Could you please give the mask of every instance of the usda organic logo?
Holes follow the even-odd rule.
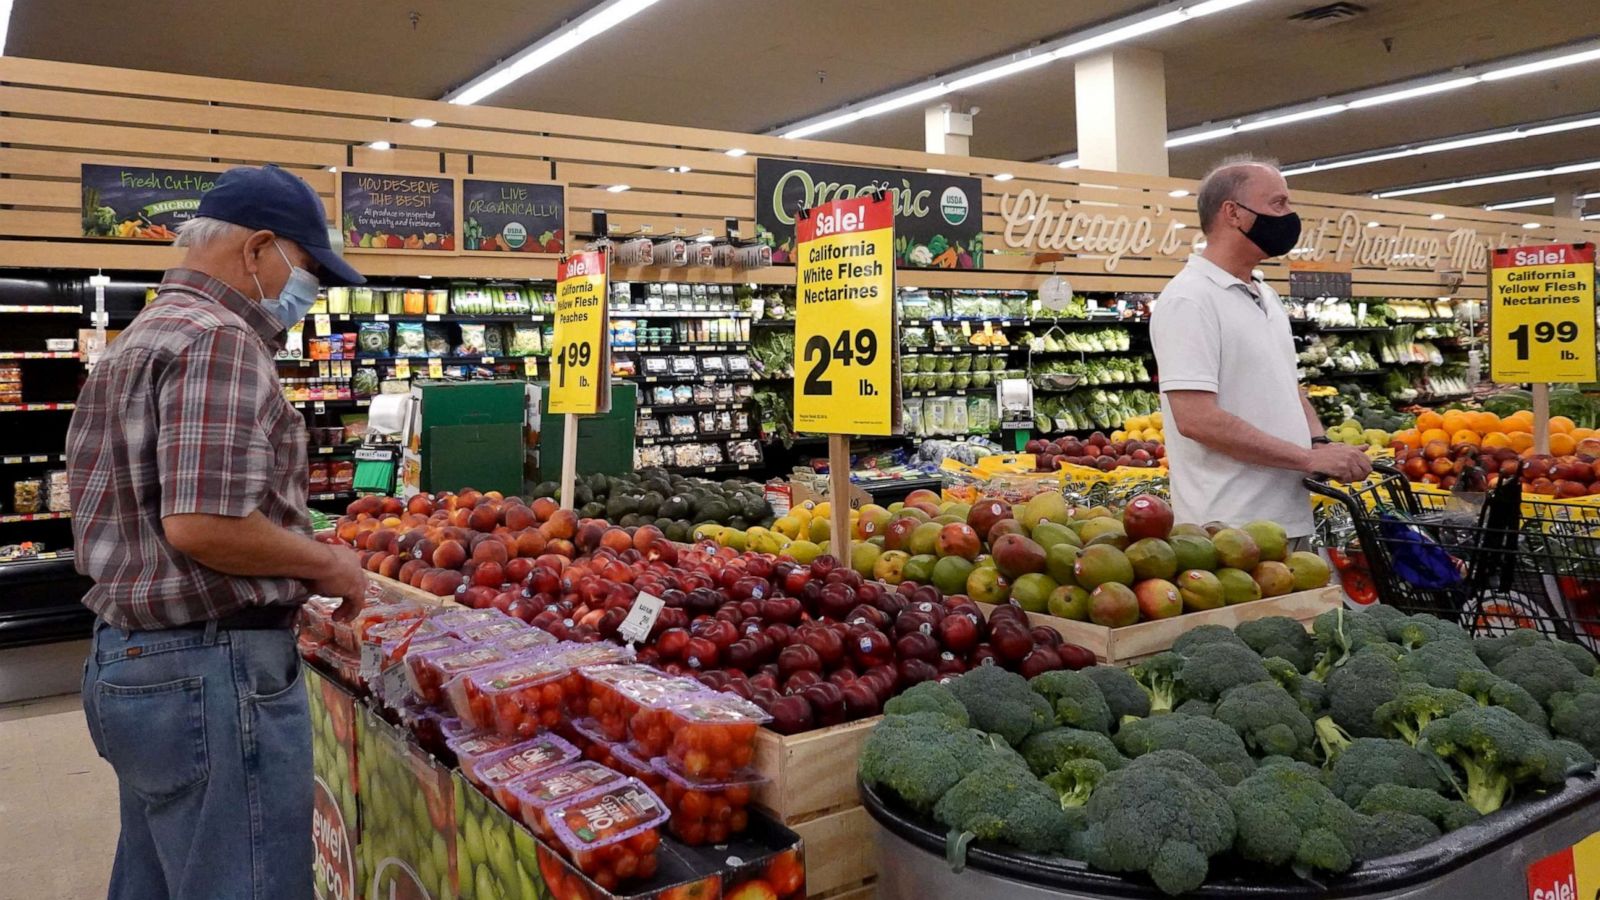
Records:
[[[527,228],[519,222],[509,222],[502,230],[501,237],[511,250],[520,250],[527,241]]]
[[[965,221],[969,213],[969,201],[964,191],[958,187],[950,186],[943,192],[940,202],[940,211],[945,221],[952,225],[958,225]]]

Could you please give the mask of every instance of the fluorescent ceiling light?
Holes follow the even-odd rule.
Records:
[[[1522,228],[1526,230],[1532,230],[1536,229],[1540,227],[1540,223],[1536,222],[1527,222],[1522,224]]]
[[[614,184],[605,189],[607,192],[616,193],[624,192],[630,190],[630,186],[625,184]]]
[[[747,150],[740,148],[732,148],[725,151],[725,155],[732,157],[741,157],[747,154]]]
[[[1554,197],[1543,197],[1485,205],[1485,209],[1491,211],[1501,211],[1554,204]]]
[[[369,149],[381,151],[386,151],[392,149],[392,145],[391,142],[384,140],[377,140],[371,142],[367,145]]]
[[[1211,140],[1233,134],[1239,129],[1232,125],[1168,138],[1165,142],[1165,148],[1173,148]]]
[[[1437,212],[1430,214],[1430,219],[1437,221],[1446,218],[1446,214]]]
[[[1533,170],[1527,170],[1483,176],[1436,184],[1413,186],[1378,192],[1375,197],[1384,199],[1494,184],[1600,170],[1600,161],[1589,161]]]
[[[1000,182],[1004,182],[1012,180],[1015,176],[1011,173],[1007,172],[1008,173],[1000,173],[993,176],[993,180]]]
[[[1296,122],[1323,117],[1344,111],[1349,108],[1347,104],[1341,103],[1337,103],[1326,106],[1319,107],[1267,118],[1253,120],[1237,126],[1237,132],[1245,132],[1275,127]]]
[[[1281,173],[1286,177],[1314,172],[1327,171],[1409,157],[1519,140],[1529,137],[1595,127],[1600,127],[1600,115],[1552,122],[1529,123],[1495,131],[1461,136],[1412,146],[1392,147],[1346,157],[1310,161],[1285,167]]]
[[[1571,65],[1600,60],[1600,47],[1573,52],[1548,56],[1525,63],[1502,66],[1482,73],[1481,78],[1486,81],[1494,81],[1547,71]]]
[[[1469,86],[1480,81],[1481,76],[1465,76],[1467,77],[1452,78],[1430,83],[1359,98],[1349,101],[1347,105],[1351,108],[1364,108],[1431,95]]]
[[[431,128],[438,124],[436,120],[430,118],[422,117],[413,119],[408,124],[418,128]]]
[[[1168,192],[1169,197],[1179,198],[1191,195],[1189,190],[1183,189],[1176,189]]]
[[[443,99],[458,106],[475,104],[654,5],[659,0],[602,0],[588,10],[537,41],[498,63],[487,71],[447,94]]]
[[[800,120],[767,132],[788,139],[800,139],[867,118],[926,102],[949,93],[963,91],[1045,65],[1049,62],[1076,57],[1146,35],[1169,29],[1186,21],[1247,4],[1254,0],[1204,0],[1176,8],[1166,7],[1144,10],[1104,24],[1059,37],[1021,51],[988,60],[831,111]]]

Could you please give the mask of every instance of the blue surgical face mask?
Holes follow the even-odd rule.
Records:
[[[258,277],[252,275],[262,296],[261,305],[287,330],[304,318],[316,301],[319,288],[319,280],[308,271],[293,264],[275,240],[274,245],[290,270],[290,274],[278,296],[274,298],[267,298]]]

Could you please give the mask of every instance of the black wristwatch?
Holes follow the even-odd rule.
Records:
[[[1310,442],[1312,445],[1327,444],[1331,444],[1333,441],[1324,435],[1320,435],[1311,438]]]

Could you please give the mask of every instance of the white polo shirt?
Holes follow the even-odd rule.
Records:
[[[1301,472],[1246,463],[1205,447],[1179,433],[1165,392],[1187,390],[1215,392],[1218,406],[1268,434],[1302,447],[1310,447],[1310,432],[1301,401],[1291,326],[1278,295],[1257,274],[1249,285],[1199,255],[1191,255],[1184,269],[1169,282],[1154,305],[1150,327],[1160,384],[1173,506],[1177,521],[1201,524],[1216,520],[1237,526],[1261,518],[1281,523],[1290,538],[1308,535],[1314,530],[1310,502]]]

